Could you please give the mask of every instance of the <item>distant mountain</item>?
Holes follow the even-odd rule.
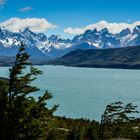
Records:
[[[97,49],[114,48],[118,48],[130,46],[140,45],[140,25],[136,27],[132,30],[128,29],[128,28],[124,29],[119,33],[115,34],[111,33],[107,28],[105,28],[101,30],[93,29],[95,30],[88,30],[83,33],[83,34],[75,36],[72,40],[68,39],[65,39],[58,35],[53,35],[49,37],[46,37],[46,35],[42,33],[35,33],[30,30],[27,28],[22,31],[18,32],[11,32],[7,30],[4,28],[0,28],[0,56],[13,56],[17,53],[20,42],[20,41],[24,41],[27,46],[27,52],[31,55],[32,59],[44,59],[42,60],[57,58],[61,57],[66,54],[77,49],[81,49],[85,50],[90,49]]]
[[[80,50],[76,50],[69,53],[60,58],[53,60],[49,61],[48,64],[59,65],[71,66],[82,67],[89,67],[108,68],[119,68],[136,69],[140,69],[140,46],[136,46],[132,47],[119,48],[103,49],[98,49]]]
[[[27,47],[26,46],[27,51],[31,56],[34,59],[48,59],[58,57],[63,55],[63,50],[70,46],[70,40],[68,39],[64,39],[59,36],[53,35],[51,37],[47,38],[45,34],[41,33],[37,33],[39,34],[33,32],[27,28],[24,30],[17,33],[14,33],[7,30],[3,28],[0,28],[0,56],[15,56],[18,50],[20,43],[20,41],[24,41]],[[67,53],[66,51],[65,55]],[[61,53],[60,51],[61,49]]]
[[[116,34],[110,33],[107,28],[101,29],[103,30],[97,31],[96,29],[92,30],[87,30],[85,33],[74,37],[72,41],[73,43],[77,43],[80,44],[78,43],[88,42],[88,43],[96,48],[115,48],[131,46],[138,45],[140,44],[140,26],[136,26],[133,30],[133,32],[132,32],[127,28],[121,31],[120,33]]]

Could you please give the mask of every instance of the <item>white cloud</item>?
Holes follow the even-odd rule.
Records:
[[[3,6],[6,2],[6,0],[0,0],[0,6]]]
[[[33,10],[33,8],[29,6],[19,9],[20,12],[25,12]]]
[[[73,28],[69,27],[64,30],[65,33],[72,34],[76,34],[74,35],[79,34],[81,34],[85,32],[87,30],[93,30],[95,28],[98,30],[100,30],[104,28],[106,28],[110,31],[108,32],[114,33],[118,33],[123,30],[123,29],[128,28],[132,31],[135,26],[140,25],[140,21],[137,21],[131,24],[127,23],[110,23],[106,21],[102,20],[104,21],[100,21],[96,23],[88,25],[84,27],[80,28]]]
[[[44,18],[27,18],[23,19],[17,18],[12,18],[8,20],[0,23],[0,27],[3,27],[11,31],[15,32],[19,32],[19,31],[24,29],[28,27],[31,31],[36,32],[42,32],[47,30],[48,29],[52,29],[57,27],[57,26],[52,24],[47,20]]]

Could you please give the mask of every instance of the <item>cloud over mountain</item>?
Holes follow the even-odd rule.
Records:
[[[52,29],[57,27],[58,26],[54,25],[44,18],[27,18],[23,19],[17,18],[12,18],[10,19],[0,23],[0,27],[3,27],[11,31],[16,32],[20,32],[18,31],[22,30],[26,28],[29,28],[31,31],[36,32],[42,32],[48,29]]]
[[[78,28],[73,28],[69,27],[64,30],[65,33],[79,35],[77,34],[81,34],[83,33],[87,30],[93,30],[95,28],[98,30],[100,30],[104,28],[106,28],[110,31],[108,32],[114,33],[118,33],[123,30],[123,29],[128,28],[132,31],[137,25],[140,25],[140,21],[137,21],[131,24],[127,23],[109,23],[109,22],[102,20],[104,21],[100,21],[96,23],[92,24],[86,26],[81,28],[77,27]]]

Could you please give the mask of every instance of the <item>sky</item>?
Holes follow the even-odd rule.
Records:
[[[0,25],[8,28],[15,31],[15,28],[21,29],[25,27],[25,26],[29,26],[33,31],[42,32],[44,32],[48,37],[52,34],[58,34],[63,36],[64,37],[70,38],[74,36],[75,34],[82,33],[83,29],[87,29],[85,27],[89,25],[92,25],[101,21],[106,21],[110,23],[123,23],[132,24],[137,21],[140,21],[140,10],[139,6],[140,4],[140,0],[0,0]],[[77,30],[72,30],[75,29]]]

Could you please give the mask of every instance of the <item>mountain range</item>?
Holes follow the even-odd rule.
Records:
[[[107,28],[105,28],[101,30],[93,29],[95,30],[88,30],[84,32],[84,33],[80,35],[76,35],[73,39],[65,39],[58,35],[52,35],[49,37],[42,33],[38,33],[32,32],[29,28],[25,28],[24,30],[17,32],[13,32],[9,31],[4,28],[0,28],[0,56],[15,56],[18,50],[19,44],[20,46],[20,41],[24,41],[26,45],[27,52],[30,54],[33,59],[42,59],[44,60],[58,58],[63,56],[68,53],[77,49],[81,49],[85,50],[90,49],[99,49],[116,48],[120,48],[130,46],[140,45],[140,25],[135,27],[131,32],[129,28],[124,28],[121,32],[114,34],[110,32]]]

